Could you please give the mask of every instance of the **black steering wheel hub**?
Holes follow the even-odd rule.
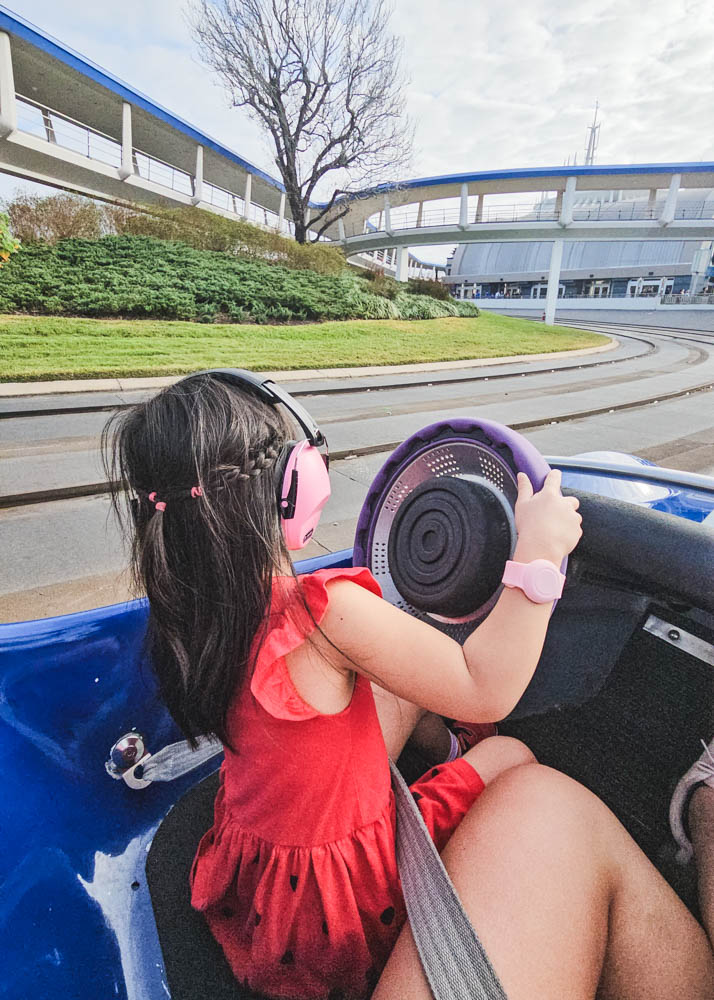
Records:
[[[391,528],[388,543],[388,559],[394,584],[406,601],[420,611],[452,618],[467,616],[486,603],[498,588],[505,562],[510,556],[515,538],[512,511],[503,495],[482,477],[464,474],[430,479],[415,488],[399,508]]]

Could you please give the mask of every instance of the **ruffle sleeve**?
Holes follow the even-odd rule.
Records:
[[[274,592],[274,608],[271,614],[267,632],[259,652],[250,684],[251,692],[260,705],[273,717],[290,721],[299,721],[316,717],[321,714],[302,699],[291,680],[284,657],[302,644],[321,622],[324,617],[329,601],[327,583],[337,579],[348,579],[378,596],[382,597],[380,586],[367,568],[326,569],[298,578],[299,584],[290,577],[279,577]],[[303,603],[298,587],[302,590]]]

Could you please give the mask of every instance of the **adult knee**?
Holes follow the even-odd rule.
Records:
[[[467,752],[464,757],[477,771],[487,785],[507,770],[519,767],[523,765],[536,763],[536,758],[529,748],[519,740],[505,736],[495,736],[485,739]]]
[[[610,816],[609,810],[596,796],[583,786],[563,773],[541,764],[535,763],[527,767],[514,767],[497,776],[483,794],[478,804],[505,823],[527,824],[533,832],[539,829],[544,835],[571,838],[596,836],[601,826]]]

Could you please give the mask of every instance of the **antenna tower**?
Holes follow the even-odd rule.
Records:
[[[599,103],[596,101],[593,121],[592,125],[588,127],[588,134],[587,145],[585,155],[585,166],[594,165],[595,155],[599,142],[600,123],[597,122],[597,116],[599,107]]]

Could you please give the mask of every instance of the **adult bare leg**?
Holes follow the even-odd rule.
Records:
[[[593,1000],[599,987],[608,1000],[710,1000],[714,993],[714,957],[704,931],[602,802],[568,777],[538,765],[510,768],[488,786],[446,846],[442,858],[510,1000]],[[411,933],[407,926],[402,933],[379,982],[373,1000],[390,1000],[397,995],[426,1000],[431,996],[422,973]]]
[[[695,862],[697,868],[700,908],[703,922],[713,948],[714,948],[714,789],[703,784],[693,792],[689,810],[689,822]]]
[[[388,754],[395,761],[401,753],[407,741],[421,722],[432,714],[419,706],[397,696],[372,683],[376,709]],[[450,741],[446,727],[439,717],[433,716],[443,730],[443,739],[436,741],[436,759],[443,750],[442,760],[449,753]]]

